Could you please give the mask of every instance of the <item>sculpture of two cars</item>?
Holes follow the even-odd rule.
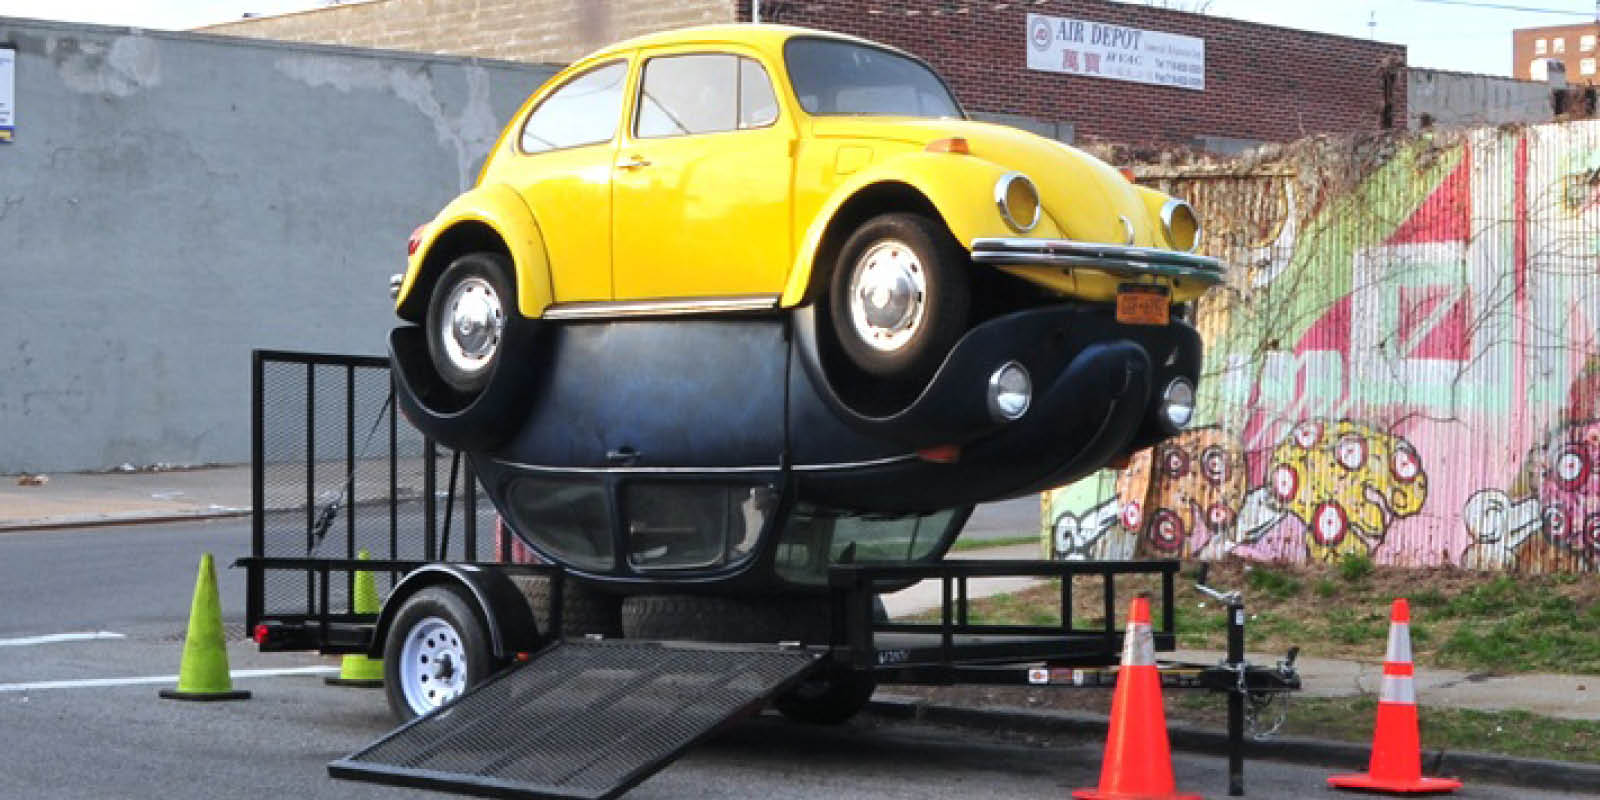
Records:
[[[1201,224],[1187,203],[1127,181],[1119,172],[1071,147],[1018,130],[969,120],[944,82],[914,56],[852,37],[778,26],[717,26],[652,35],[614,45],[573,63],[531,96],[496,143],[477,183],[412,234],[407,271],[391,283],[402,325],[391,337],[404,410],[424,431],[468,451],[506,520],[542,554],[593,578],[644,588],[690,576],[708,586],[815,585],[830,561],[875,553],[913,560],[941,556],[970,505],[1062,483],[1178,432],[1191,417],[1201,345],[1184,312],[1223,275],[1217,261],[1196,254]]]

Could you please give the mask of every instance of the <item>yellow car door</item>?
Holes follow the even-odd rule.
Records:
[[[618,301],[695,297],[774,297],[781,292],[792,252],[789,209],[794,123],[777,100],[769,70],[752,54],[701,51],[645,53],[632,106],[631,123],[617,150],[613,173],[612,268],[614,295]]]
[[[610,232],[611,212],[611,177],[628,76],[628,61],[615,59],[573,76],[539,102],[509,146],[518,150],[498,177],[513,186],[528,204],[540,229],[549,258],[555,302],[610,300],[612,296]]]

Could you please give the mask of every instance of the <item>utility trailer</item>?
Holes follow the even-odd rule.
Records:
[[[1174,649],[1177,561],[864,561],[847,546],[827,568],[827,587],[805,598],[773,598],[741,628],[718,627],[752,607],[717,597],[697,598],[691,584],[657,613],[683,615],[676,636],[629,637],[594,612],[603,591],[564,567],[526,561],[524,547],[500,528],[473,475],[471,459],[439,447],[398,418],[388,359],[257,350],[253,357],[253,527],[251,555],[235,563],[247,570],[247,629],[261,648],[384,657],[391,707],[407,718],[407,697],[439,685],[446,698],[370,745],[328,765],[332,777],[493,797],[606,798],[619,796],[722,727],[771,705],[795,719],[836,723],[861,708],[876,686],[978,684],[1074,688],[1112,685],[1123,645],[1118,586],[1147,588],[1156,611],[1155,649]],[[1202,586],[1229,614],[1229,658],[1218,664],[1162,664],[1163,686],[1225,692],[1229,706],[1230,794],[1242,794],[1242,751],[1247,718],[1299,686],[1293,654],[1271,669],[1245,663],[1242,600]],[[1061,588],[1058,625],[990,625],[972,616],[972,584],[999,577],[1051,579]],[[937,581],[942,600],[936,620],[889,620],[878,597],[921,581]],[[381,609],[356,609],[358,573],[370,574],[382,599]],[[796,616],[820,609],[820,622],[796,630],[775,621]],[[1098,614],[1077,611],[1087,590]]]

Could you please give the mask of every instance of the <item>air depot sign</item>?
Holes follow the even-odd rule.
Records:
[[[1083,75],[1202,91],[1205,87],[1205,40],[1200,38],[1068,18],[1029,14],[1027,20],[1027,66],[1032,70]]]

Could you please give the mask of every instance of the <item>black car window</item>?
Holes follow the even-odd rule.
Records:
[[[963,113],[943,81],[928,67],[916,60],[888,50],[854,42],[817,38],[798,37],[786,43],[785,57],[793,89],[802,108],[812,114],[900,115],[922,117],[964,117]]]
[[[507,495],[510,514],[516,530],[526,536],[537,546],[581,568],[607,570],[613,567],[613,548],[604,487],[598,481],[578,479],[531,477],[519,477],[513,483]]]
[[[652,58],[645,64],[636,113],[635,134],[639,139],[710,133],[761,127],[772,124],[778,116],[777,103],[765,70],[755,61],[729,54],[707,53]]]
[[[769,485],[717,484],[680,481],[632,481],[623,488],[623,508],[627,526],[628,560],[637,570],[715,568],[735,563],[750,556],[778,501],[777,491]]]
[[[627,63],[618,61],[596,68],[575,77],[546,97],[526,120],[520,140],[522,152],[533,153],[605,142],[613,138],[622,107],[623,87],[627,72]]]

